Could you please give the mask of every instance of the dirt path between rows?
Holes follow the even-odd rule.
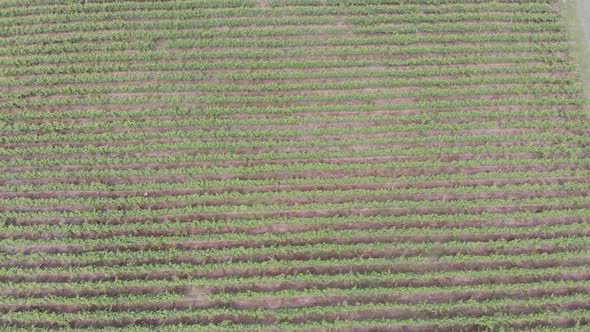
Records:
[[[574,0],[576,7],[576,12],[578,16],[579,21],[580,29],[583,34],[583,38],[586,44],[586,46],[590,45],[590,1],[586,0]],[[587,55],[590,56],[590,54]]]
[[[573,35],[576,46],[576,57],[580,66],[584,79],[587,93],[589,90],[588,85],[590,82],[590,1],[586,0],[560,0],[559,3],[563,17]]]
[[[579,66],[578,72],[582,75],[582,80],[580,83],[583,88],[583,94],[587,99],[585,108],[590,109],[590,79],[590,0],[558,0],[559,11],[562,13],[562,21],[566,24],[571,36],[571,40],[575,43],[575,47],[573,51],[576,61]]]

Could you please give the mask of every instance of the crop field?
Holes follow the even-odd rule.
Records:
[[[135,331],[255,330],[364,331],[582,331],[590,329],[590,120],[580,66],[576,63],[575,45],[556,0],[0,0],[0,331],[99,329]]]

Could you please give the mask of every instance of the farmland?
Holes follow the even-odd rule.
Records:
[[[0,15],[0,331],[99,329],[138,331],[251,330],[496,331],[500,330],[583,331],[590,323],[590,122],[582,71],[574,53],[575,44],[556,0],[175,0],[152,1],[1,0]]]

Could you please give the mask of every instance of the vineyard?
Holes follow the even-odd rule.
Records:
[[[135,331],[256,330],[363,331],[582,331],[590,328],[590,117],[573,39],[555,0],[0,0],[0,331],[100,329]]]

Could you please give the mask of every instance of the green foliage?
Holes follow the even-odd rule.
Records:
[[[143,331],[346,329],[350,330],[499,331],[530,329],[553,331],[582,331],[589,323],[590,123],[573,44],[553,0],[176,0],[154,1],[74,0],[0,0],[0,316],[0,330],[110,330]]]

